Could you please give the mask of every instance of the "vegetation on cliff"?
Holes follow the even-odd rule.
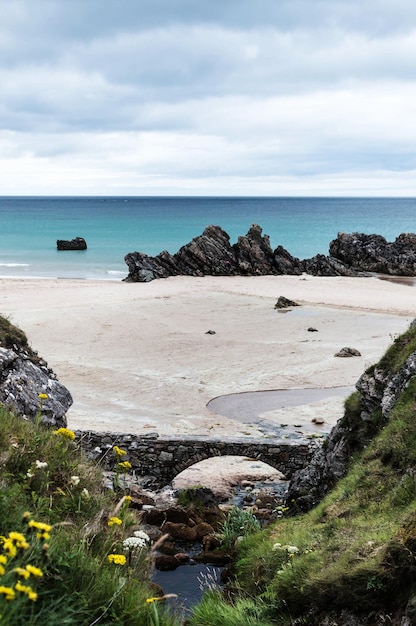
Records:
[[[348,473],[316,507],[304,515],[281,520],[265,531],[248,537],[240,544],[235,580],[230,587],[228,601],[211,592],[197,609],[191,626],[231,626],[237,623],[243,626],[262,626],[300,624],[383,624],[398,619],[395,623],[412,624],[416,618],[416,379],[412,378],[400,396],[387,421],[381,424],[378,409],[370,417],[380,429],[378,434],[353,456]],[[408,358],[416,340],[416,329],[412,327],[403,336],[398,338],[380,362],[384,372],[396,373]],[[344,421],[358,426],[360,410],[359,394],[354,394],[347,400]]]
[[[358,437],[361,410],[359,393],[354,394],[346,401],[344,423],[351,426],[351,440],[356,450],[351,459],[348,473],[318,505],[305,514],[281,519],[265,530],[251,533],[239,544],[233,576],[224,594],[212,588],[187,623],[191,626],[263,626],[369,624],[412,624],[416,617],[416,378],[412,376],[386,420],[376,406],[368,418],[374,431],[372,439],[368,429]],[[128,559],[122,543],[139,528],[139,521],[124,495],[103,490],[101,470],[86,461],[78,450],[68,429],[52,430],[17,417],[4,407],[0,410],[0,623],[9,626],[37,624],[60,625],[172,626],[179,622],[163,610],[163,604],[153,600],[156,594],[149,581],[151,561],[148,550],[139,550],[134,559]],[[416,348],[416,329],[413,325],[404,335],[398,338],[377,366],[385,376],[396,374]],[[123,468],[120,450],[114,450],[116,467]],[[39,414],[45,398],[39,396]]]
[[[157,591],[148,583],[151,561],[146,543],[140,535],[138,518],[129,506],[129,498],[103,489],[102,471],[84,459],[74,443],[72,431],[62,428],[55,430],[21,419],[5,408],[0,408],[0,623],[5,626],[34,625],[85,626],[94,624],[124,626],[172,626],[175,622],[172,616],[164,615],[162,604],[158,602]],[[119,467],[123,464],[115,451],[114,460]],[[40,405],[48,399],[40,394]]]

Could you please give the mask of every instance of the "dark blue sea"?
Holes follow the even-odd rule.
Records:
[[[304,259],[319,253],[327,254],[330,241],[336,238],[338,231],[381,234],[390,242],[403,232],[416,232],[416,198],[303,198],[209,197],[0,197],[0,276],[25,277],[48,277],[121,280],[128,274],[124,258],[128,252],[139,251],[153,256],[164,250],[174,253],[194,237],[200,235],[208,224],[220,225],[230,236],[232,243],[236,242],[239,235],[245,235],[252,223],[257,223],[270,238],[272,249],[282,244],[292,255]],[[56,239],[71,239],[77,236],[84,237],[89,245],[86,251],[59,252],[56,248]]]

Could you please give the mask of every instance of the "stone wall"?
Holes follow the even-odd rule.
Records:
[[[127,452],[123,459],[131,462],[133,474],[148,479],[155,488],[161,488],[171,483],[175,476],[195,463],[212,457],[230,455],[242,456],[262,461],[279,470],[289,479],[294,472],[307,466],[313,454],[319,445],[316,440],[269,440],[262,442],[249,438],[226,440],[215,440],[202,437],[160,438],[155,435],[139,436],[128,434],[101,433],[90,431],[77,431],[77,440],[89,458],[97,461],[107,470],[114,470],[116,461],[113,448],[115,444]]]

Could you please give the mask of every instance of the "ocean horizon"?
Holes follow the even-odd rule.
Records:
[[[391,242],[402,232],[416,232],[416,198],[283,197],[206,196],[2,196],[0,200],[0,277],[66,278],[108,280],[122,280],[129,272],[123,258],[127,253],[138,251],[153,256],[166,249],[173,254],[199,234],[210,224],[221,226],[229,235],[231,243],[235,243],[239,236],[245,235],[253,223],[260,224],[264,234],[269,236],[272,249],[281,244],[290,254],[301,259],[309,258],[317,254],[328,254],[329,245],[339,232],[356,232],[381,235]],[[72,239],[79,236],[87,241],[87,251],[57,251],[56,239]]]

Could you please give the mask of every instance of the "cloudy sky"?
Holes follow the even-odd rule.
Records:
[[[193,195],[313,195],[416,196],[416,2],[412,0],[0,0],[0,194]]]

